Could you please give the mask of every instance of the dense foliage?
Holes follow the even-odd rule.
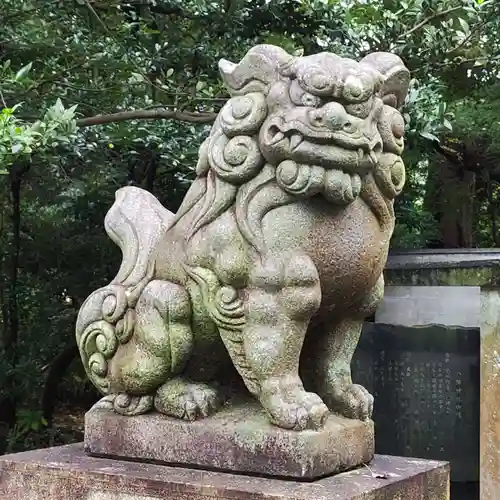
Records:
[[[413,72],[412,88],[406,104],[408,188],[397,204],[399,219],[394,246],[496,244],[497,167],[500,95],[498,82],[500,54],[500,7],[495,0],[221,0],[3,0],[0,39],[0,274],[1,341],[0,372],[0,449],[15,447],[50,423],[58,381],[74,357],[73,324],[80,300],[111,277],[119,262],[118,251],[102,232],[102,221],[118,187],[132,183],[152,191],[169,208],[175,211],[192,177],[198,146],[227,96],[218,79],[217,62],[221,57],[236,60],[254,43],[271,42],[298,54],[329,50],[355,58],[377,49],[397,52]],[[63,387],[82,391],[83,377],[76,367]],[[470,228],[471,237],[459,239],[465,228]],[[451,201],[449,192],[466,194]],[[442,171],[447,172],[445,194]]]

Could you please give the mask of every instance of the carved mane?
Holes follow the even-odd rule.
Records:
[[[191,222],[185,238],[187,242],[202,228],[215,220],[228,210],[234,208],[239,229],[246,240],[261,254],[266,252],[261,226],[262,218],[272,209],[294,202],[299,198],[312,196],[321,192],[325,175],[335,178],[329,182],[345,182],[338,179],[342,173],[328,171],[318,166],[283,161],[279,166],[267,158],[261,147],[261,128],[270,114],[270,95],[278,82],[287,85],[296,80],[305,88],[314,84],[314,75],[326,61],[339,76],[328,83],[333,96],[341,95],[353,74],[361,70],[373,78],[374,88],[368,97],[372,100],[372,93],[384,103],[386,119],[377,126],[383,142],[383,155],[379,155],[374,173],[360,178],[357,193],[339,202],[350,203],[359,194],[372,209],[382,224],[393,221],[392,200],[401,190],[404,184],[404,167],[399,157],[402,150],[402,129],[395,140],[394,123],[401,116],[397,110],[404,101],[409,82],[409,75],[401,60],[393,54],[383,53],[371,54],[358,63],[327,53],[307,57],[295,58],[280,48],[268,45],[260,45],[251,49],[238,65],[222,59],[218,66],[231,97],[219,113],[209,136],[200,147],[196,178],[173,221],[172,226],[189,214]],[[396,125],[405,128],[401,118]]]

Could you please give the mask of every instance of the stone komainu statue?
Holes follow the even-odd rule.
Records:
[[[227,379],[227,361],[232,362],[251,394],[260,402],[272,423],[285,429],[320,429],[330,410],[354,419],[370,419],[374,400],[364,387],[352,383],[350,365],[365,317],[374,311],[383,294],[383,270],[394,225],[393,200],[405,183],[405,169],[400,157],[403,150],[404,121],[398,109],[404,101],[409,85],[409,73],[397,55],[376,52],[357,62],[328,53],[295,58],[276,46],[260,45],[251,49],[237,65],[222,59],[219,70],[232,97],[221,110],[208,137],[200,148],[197,176],[176,215],[168,211],[149,192],[133,187],[121,188],[105,220],[106,231],[123,252],[123,262],[114,281],[91,294],[80,310],[76,328],[77,343],[89,378],[121,415],[137,415],[154,410],[172,416],[191,420],[215,413],[223,401],[221,383]],[[314,373],[306,390],[298,368]]]

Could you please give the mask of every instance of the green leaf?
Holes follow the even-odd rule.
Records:
[[[29,73],[32,68],[32,62],[30,62],[19,70],[16,74],[14,79],[16,80],[14,81],[19,81],[23,78]]]
[[[420,134],[423,137],[434,142],[440,142],[439,138],[435,135],[429,132],[425,131],[421,131]]]
[[[470,29],[469,25],[464,19],[460,18],[459,17],[459,21],[464,33],[466,36],[470,33]]]
[[[145,79],[143,75],[139,73],[135,72],[133,72],[130,77],[128,81],[130,82],[128,83],[141,83],[145,81]]]
[[[453,127],[451,123],[448,119],[444,119],[443,122],[443,126],[450,131],[454,130],[453,129]]]
[[[61,99],[59,97],[56,101],[55,105],[53,106],[53,110],[57,115],[61,115],[64,113],[65,109]]]

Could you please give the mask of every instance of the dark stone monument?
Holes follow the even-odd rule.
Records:
[[[366,387],[375,397],[373,420],[376,428],[376,453],[403,456],[413,456],[451,462],[452,481],[473,482],[478,480],[479,472],[479,329],[447,327],[436,325],[425,327],[407,327],[374,323],[366,323],[353,362],[353,379]]]
[[[500,368],[496,354],[500,349],[498,330],[498,298],[500,294],[500,251],[496,249],[450,249],[446,250],[414,250],[394,252],[389,256],[384,274],[386,281],[385,297],[378,309],[373,323],[365,326],[353,366],[353,377],[375,394],[378,402],[374,410],[374,419],[377,431],[376,452],[451,461],[452,481],[472,483],[480,480],[483,498],[493,499],[500,488],[499,415],[496,406]],[[389,374],[393,372],[396,362],[400,371],[413,373],[411,379],[405,379],[402,387],[394,378],[388,383]],[[398,404],[406,400],[411,404]]]

